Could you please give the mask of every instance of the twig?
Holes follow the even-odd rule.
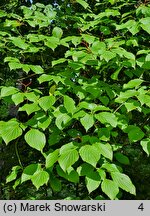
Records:
[[[126,102],[123,103],[118,107],[117,108],[114,112],[115,114],[125,103]]]
[[[15,143],[15,150],[18,161],[21,168],[23,169],[23,167],[19,154],[17,146],[18,142],[19,139],[17,139]]]

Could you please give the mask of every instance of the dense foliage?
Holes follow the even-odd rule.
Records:
[[[117,0],[92,1],[76,0],[69,0],[65,1],[44,1],[38,2],[34,1],[11,1],[5,4],[0,11],[0,50],[1,60],[0,77],[1,87],[0,99],[1,106],[0,110],[1,162],[1,199],[8,199],[125,199],[146,199],[150,198],[150,191],[144,196],[136,195],[136,191],[143,193],[150,178],[150,161],[148,157],[150,153],[150,76],[149,72],[150,66],[150,51],[149,46],[150,24],[150,6],[149,1]]]

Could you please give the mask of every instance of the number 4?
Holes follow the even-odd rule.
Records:
[[[138,208],[139,210],[143,211],[144,209],[143,203],[141,203]]]

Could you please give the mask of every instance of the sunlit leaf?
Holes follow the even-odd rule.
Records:
[[[52,166],[53,166],[53,165],[58,159],[59,154],[59,150],[58,149],[53,152],[47,155],[46,160],[46,168],[48,168]]]
[[[89,7],[89,5],[86,1],[82,0],[76,0],[76,2],[77,2],[85,8],[85,9]]]
[[[14,87],[9,86],[11,87],[5,87],[5,86],[1,88],[1,92],[0,96],[2,97],[6,97],[14,94],[18,92],[18,89]]]
[[[98,188],[101,182],[101,179],[98,173],[99,172],[91,172],[91,173],[86,175],[85,180],[86,186],[88,190],[89,194],[90,193]]]
[[[45,97],[41,97],[39,100],[39,104],[44,110],[45,111],[46,111],[52,107],[52,106],[55,102],[55,97],[53,96],[43,96]]]
[[[66,94],[64,97],[64,106],[68,112],[68,113],[72,113],[73,114],[75,110],[76,109],[74,100],[68,96]]]
[[[31,180],[33,184],[37,189],[37,190],[42,186],[45,184],[47,184],[49,179],[49,174],[45,171],[38,171],[40,172],[36,172],[32,177]]]
[[[88,129],[92,127],[94,124],[94,120],[93,115],[87,114],[85,116],[80,119],[81,124],[82,124],[86,131],[88,131]]]
[[[29,146],[31,146],[31,147],[36,149],[40,151],[42,151],[46,143],[46,138],[44,134],[45,133],[43,133],[37,129],[30,129],[25,135],[25,139]]]
[[[2,122],[1,120],[0,125],[0,134],[2,138],[5,142],[7,145],[10,141],[14,140],[22,135],[22,130],[20,126],[19,122],[16,121],[16,119],[12,119],[7,122]]]
[[[26,167],[25,168],[23,171],[21,178],[21,183],[22,183],[31,179],[33,175],[38,169],[38,164],[31,164]]]
[[[101,154],[105,157],[111,160],[112,160],[113,156],[113,151],[111,145],[107,143],[106,144],[100,143],[95,143],[95,145],[99,151],[100,153]]]
[[[11,168],[13,169],[12,170],[11,173],[7,176],[6,181],[6,183],[10,182],[16,179],[17,177],[17,175],[19,171],[21,168],[20,166],[15,166]]]
[[[140,79],[134,79],[128,82],[128,83],[123,85],[124,90],[125,89],[137,87],[144,81]]]
[[[54,29],[52,31],[53,36],[60,39],[62,37],[63,33],[62,29],[58,27],[54,27]]]
[[[90,164],[95,167],[97,163],[100,158],[100,152],[98,152],[98,150],[95,146],[91,145],[86,145],[82,147],[81,147],[79,151],[80,157],[81,155],[82,160]]]
[[[141,142],[140,143],[143,149],[147,154],[149,157],[150,153],[150,138],[148,138],[141,140]]]
[[[102,190],[109,198],[113,200],[113,198],[114,200],[119,192],[119,189],[117,183],[113,181],[108,179],[104,179],[101,185]]]
[[[136,194],[136,192],[135,187],[130,179],[127,175],[117,172],[111,172],[111,175],[113,180],[118,186],[119,187],[128,192],[134,195]]]
[[[58,160],[59,163],[62,169],[65,171],[78,160],[79,156],[77,150],[73,149],[66,151],[66,153],[61,154]]]
[[[95,114],[96,119],[98,120],[103,124],[109,124],[114,127],[118,126],[117,125],[117,117],[112,113],[106,112],[102,112],[98,114]]]

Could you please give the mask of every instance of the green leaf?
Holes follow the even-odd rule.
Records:
[[[67,173],[63,171],[61,167],[59,166],[61,165],[56,165],[57,174],[62,177],[65,178],[67,178]]]
[[[55,102],[55,97],[51,95],[52,96],[45,96],[40,98],[39,100],[39,104],[44,110],[45,111],[49,110]]]
[[[81,155],[82,160],[90,164],[95,167],[96,167],[96,165],[100,158],[100,151],[99,153],[96,147],[92,145],[84,145],[86,146],[82,146],[79,151],[80,157]]]
[[[143,140],[142,139],[140,143],[143,149],[147,154],[149,157],[150,153],[150,138],[147,138]]]
[[[77,71],[81,69],[81,68],[84,69],[85,69],[85,65],[84,64],[79,62],[75,62],[71,60],[68,62],[69,67],[71,67],[73,69]]]
[[[59,165],[57,165],[56,168],[58,175],[66,179],[71,182],[76,183],[80,182],[79,181],[79,176],[77,172],[73,169],[74,168],[70,166],[67,170],[68,173],[65,173]]]
[[[112,79],[114,80],[118,80],[118,78],[119,74],[123,67],[122,66],[118,68],[111,76]]]
[[[64,128],[65,128],[65,127],[67,124],[71,119],[71,117],[65,113],[61,113],[63,114],[59,114],[55,121],[56,126],[61,130]]]
[[[114,157],[115,157],[117,161],[121,163],[121,164],[128,165],[130,164],[129,158],[121,153],[117,152],[119,153],[115,153]]]
[[[19,37],[10,37],[11,40],[14,45],[24,50],[28,48],[30,46],[26,43],[25,43],[24,39],[23,39]]]
[[[93,44],[96,38],[97,37],[87,34],[82,34],[83,39],[88,43],[91,44]],[[81,42],[81,38],[79,36],[77,39],[78,44],[77,42],[76,46],[77,45]],[[73,39],[72,42],[74,41]],[[75,45],[75,44],[74,43],[74,45]]]
[[[29,104],[26,104],[18,109],[20,110],[18,111],[26,111],[29,116],[30,114],[39,110],[40,110],[40,107],[39,107],[37,102]]]
[[[13,94],[12,96],[12,100],[15,104],[16,106],[24,101],[24,93],[16,93],[18,94]]]
[[[127,103],[126,101],[124,104],[128,112],[133,111],[131,110],[138,109],[140,112],[141,108],[140,110],[140,104],[137,100],[129,99]]]
[[[19,186],[21,183],[21,179],[19,178],[17,180],[16,178],[15,184],[14,182],[13,186],[14,191],[18,185]]]
[[[70,37],[69,42],[71,40],[74,45],[75,46],[76,46],[81,43],[82,37],[80,36],[72,36]],[[68,38],[69,38],[69,37],[65,38],[64,39],[64,40]],[[66,43],[68,41],[67,39]]]
[[[145,61],[150,61],[150,54],[148,54],[145,59]]]
[[[6,179],[6,183],[8,183],[16,179],[17,177],[17,175],[19,171],[21,168],[20,166],[15,166],[13,167],[12,168],[12,172],[8,175]]]
[[[113,180],[118,186],[119,187],[128,192],[134,195],[136,195],[136,191],[135,187],[128,176],[124,174],[117,172],[111,172],[111,175]]]
[[[117,167],[115,164],[105,163],[104,163],[101,168],[108,170],[107,171],[111,173],[112,172],[120,172],[119,168],[121,167]]]
[[[137,55],[146,54],[150,53],[150,52],[149,48],[148,50],[143,49],[145,50],[142,49],[140,50],[135,54]]]
[[[110,130],[107,128],[100,128],[98,131],[98,135],[99,139],[103,141],[107,141],[110,140]]]
[[[58,64],[64,63],[64,62],[68,60],[64,58],[60,58],[60,59],[52,61],[52,67],[53,67]]]
[[[70,136],[73,138],[77,138],[75,137],[80,136],[81,138],[82,134],[79,130],[73,129],[68,130],[67,132],[69,135]]]
[[[119,96],[115,99],[115,102],[120,103],[124,103],[128,98],[133,97],[138,95],[138,92],[135,90],[126,90],[125,92],[121,92]]]
[[[133,35],[137,34],[139,31],[138,24],[135,20],[131,20],[131,19],[125,23],[123,23],[120,25],[116,25],[116,29],[118,30],[126,28],[128,29],[128,32],[129,30],[132,34]]]
[[[40,74],[44,73],[44,72],[43,68],[39,65],[29,65],[32,71],[36,73],[36,74]]]
[[[24,94],[26,98],[30,101],[35,102],[37,101],[39,97],[33,92],[25,92]]]
[[[90,127],[91,128],[94,124],[94,120],[93,115],[91,115],[87,113],[83,118],[80,118],[80,121],[83,126],[84,127],[86,131],[88,131]]]
[[[144,136],[145,135],[143,131],[137,126],[128,126],[126,130],[124,131],[128,133],[128,135],[130,142],[136,142],[142,139]]]
[[[106,106],[107,106],[109,102],[109,98],[106,96],[100,96],[99,98],[102,103]]]
[[[36,172],[32,177],[31,180],[33,184],[37,189],[37,190],[42,186],[45,184],[47,184],[49,179],[49,174],[45,171],[38,171],[40,172]]]
[[[101,185],[102,191],[112,200],[114,200],[119,192],[119,189],[117,183],[113,181],[108,179],[104,179]]]
[[[110,51],[106,51],[101,54],[101,59],[103,59],[107,62],[108,62],[112,59],[116,57],[116,53]]]
[[[81,5],[86,9],[90,6],[89,5],[86,1],[82,0],[76,0],[76,2],[77,2]]]
[[[60,39],[62,37],[63,33],[62,29],[58,27],[54,27],[54,29],[52,31],[52,35],[55,37]]]
[[[61,181],[57,178],[52,175],[50,177],[50,185],[53,191],[58,192],[60,192],[62,188]]]
[[[84,164],[80,164],[82,165],[77,168],[77,173],[78,171],[79,176],[86,176],[90,174],[90,173],[94,171],[94,167],[91,165],[87,163],[82,163]]]
[[[79,176],[77,172],[78,171],[75,171],[73,167],[69,167],[67,170],[68,175],[67,173],[66,177],[67,179],[68,180],[74,183],[79,183]]]
[[[30,129],[25,135],[25,139],[29,146],[31,146],[31,147],[36,149],[40,151],[42,151],[46,143],[46,138],[44,134],[44,133],[41,132],[37,129]]]
[[[98,188],[101,182],[101,178],[98,173],[99,172],[94,172],[94,171],[90,173],[85,177],[86,188],[87,187],[89,193],[90,193]]]
[[[112,160],[113,156],[113,151],[111,145],[107,143],[106,144],[100,143],[95,143],[95,145],[99,151],[100,153],[101,154],[105,157],[109,159],[110,160]]]
[[[12,86],[8,87],[5,86],[1,88],[1,95],[0,96],[2,97],[6,97],[14,94],[18,92],[18,89],[14,87],[10,87]]]
[[[79,145],[75,142],[72,142],[68,143],[64,145],[60,148],[60,155],[66,153],[68,151],[72,150],[73,149],[77,149]]]
[[[44,82],[47,82],[53,79],[52,76],[53,75],[42,74],[38,79],[38,80],[40,84]]]
[[[69,113],[73,114],[75,110],[76,109],[74,100],[68,96],[66,94],[64,97],[64,106],[68,113]]]
[[[60,43],[58,38],[52,36],[52,37],[47,38],[47,41],[45,41],[45,45],[52,49],[54,52],[55,49],[59,44]]]
[[[140,19],[140,21],[141,25],[140,25],[143,29],[144,30],[148,33],[150,34],[150,24],[149,26],[150,21],[150,17],[148,17]]]
[[[60,141],[62,137],[61,136],[60,131],[57,127],[53,127],[53,128],[52,132],[49,136],[48,142],[50,146],[55,145],[56,143],[60,143],[58,142]]]
[[[25,168],[23,171],[23,172],[21,176],[21,183],[22,183],[31,179],[33,175],[38,169],[38,164],[31,164],[26,167]]]
[[[30,66],[27,64],[22,64],[21,67],[27,74],[30,70]]]
[[[116,3],[118,0],[109,0],[109,1],[112,5]]]
[[[54,95],[54,93],[56,89],[57,86],[55,84],[51,86],[49,90],[49,94],[50,96]]]
[[[10,70],[12,70],[19,69],[23,67],[23,64],[15,62],[9,62],[9,64],[8,64],[10,68]]]
[[[78,105],[78,108],[79,110],[83,108],[85,109],[94,110],[94,112],[97,107],[98,106],[94,103],[90,103],[83,101],[84,102],[80,102]]]
[[[39,36],[36,34],[28,34],[27,37],[27,39],[29,39],[31,43],[34,42],[39,42],[40,40]]]
[[[21,24],[22,23],[17,21],[19,20],[10,20],[6,19],[4,25],[6,27],[10,27],[14,28],[20,26]],[[19,16],[19,18],[20,18],[20,17]]]
[[[0,11],[0,17],[8,16],[7,15],[7,13],[5,11],[1,10]]]
[[[77,161],[79,157],[77,150],[73,149],[69,149],[71,150],[67,150],[65,153],[61,154],[58,160],[59,163],[61,168],[65,171]]]
[[[137,96],[138,99],[142,105],[145,104],[149,107],[150,107],[150,95],[142,94],[141,94]]]
[[[97,170],[101,178],[101,180],[107,179],[106,178],[106,174],[105,170],[104,170],[101,168],[97,169]]]
[[[40,48],[38,48],[35,46],[32,45],[28,47],[27,51],[23,52],[26,53],[36,53],[40,51]]]
[[[111,33],[110,28],[106,26],[102,26],[101,25],[100,30],[104,35],[110,35]]]
[[[149,18],[150,14],[150,10],[149,5],[141,4],[140,4],[138,8],[136,10],[136,15],[138,15],[138,16],[142,14],[143,15],[146,17],[148,16]]]
[[[104,42],[96,41],[92,44],[92,45],[91,49],[94,54],[101,54],[106,51],[106,44]]]
[[[86,113],[82,110],[80,111],[75,113],[73,116],[74,119],[78,119],[85,116]]]
[[[19,59],[18,58],[10,57],[5,57],[4,60],[4,62],[13,62],[20,63]]]
[[[131,32],[132,35],[136,35],[139,32],[139,25],[138,22],[135,22],[134,20],[130,20],[133,21],[133,23],[130,23],[131,25],[129,27],[127,27],[128,29]],[[133,25],[132,25],[133,24]]]
[[[48,155],[47,154],[46,161],[46,168],[52,167],[54,164],[58,159],[59,154],[59,150],[57,148],[56,150]]]
[[[128,82],[128,83],[123,85],[123,89],[133,88],[138,86],[144,81],[140,79],[134,79]]]
[[[38,123],[38,127],[44,130],[47,128],[48,128],[48,127],[50,124],[52,120],[50,116],[45,116],[41,119],[39,119]]]
[[[99,114],[95,114],[96,119],[102,123],[103,124],[109,124],[113,127],[116,127],[117,125],[117,118],[113,113],[105,112],[100,112]]]
[[[15,120],[17,119],[12,119],[7,122],[2,122],[1,120],[0,124],[1,122],[0,129],[0,134],[2,138],[5,142],[7,144],[11,141],[16,139],[17,138],[22,135],[22,130],[19,124],[20,123]]]

